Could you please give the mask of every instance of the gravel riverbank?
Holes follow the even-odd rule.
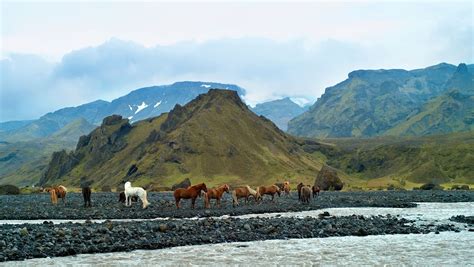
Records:
[[[148,209],[142,210],[140,203],[135,203],[130,207],[125,207],[124,204],[118,202],[118,193],[92,193],[92,208],[83,208],[82,194],[70,193],[67,197],[67,203],[64,207],[60,199],[58,206],[53,206],[50,202],[48,193],[39,194],[8,196],[0,196],[0,220],[69,219],[138,219],[167,217],[174,218],[206,217],[228,215],[258,214],[265,213],[313,210],[325,208],[350,207],[389,207],[404,208],[417,206],[412,202],[474,202],[474,191],[378,191],[376,192],[323,192],[309,204],[303,204],[298,201],[296,192],[292,192],[291,196],[276,197],[275,202],[271,202],[267,196],[262,203],[256,204],[252,200],[246,205],[242,203],[237,207],[233,207],[231,199],[229,194],[225,194],[221,208],[214,207],[214,201],[211,209],[204,209],[202,198],[198,198],[196,209],[190,209],[190,200],[182,200],[182,209],[177,210],[174,204],[174,200],[171,192],[156,193],[152,192],[148,194],[148,199],[151,204]]]
[[[358,236],[392,234],[426,233],[444,231],[460,231],[455,225],[450,224],[426,226],[413,224],[412,221],[392,216],[380,216],[366,217],[354,215],[343,217],[320,216],[320,218],[286,218],[218,219],[208,218],[201,220],[165,220],[133,222],[117,222],[107,221],[103,223],[68,223],[56,225],[46,222],[42,224],[4,225],[0,226],[0,261],[20,260],[30,258],[63,256],[87,253],[96,253],[128,251],[139,249],[157,249],[178,246],[229,242],[277,239],[322,237],[354,235]]]

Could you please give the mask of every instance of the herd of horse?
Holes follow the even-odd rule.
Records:
[[[290,184],[287,180],[286,182],[267,186],[260,186],[254,189],[247,185],[241,187],[237,187],[231,191],[230,187],[227,183],[217,187],[208,189],[205,183],[201,183],[196,185],[192,185],[186,188],[179,188],[174,191],[173,195],[175,200],[176,208],[180,208],[180,201],[183,199],[191,199],[191,205],[194,210],[197,197],[203,196],[204,201],[204,205],[207,209],[211,207],[211,200],[214,199],[216,207],[220,208],[221,199],[225,193],[231,194],[232,198],[232,202],[234,207],[239,205],[239,199],[244,199],[246,205],[251,197],[257,203],[263,200],[264,195],[270,196],[273,203],[275,195],[281,196],[282,192],[288,197],[290,194]],[[131,206],[132,202],[136,202],[140,199],[143,209],[147,208],[150,204],[147,199],[147,191],[141,187],[132,187],[131,182],[126,182],[124,186],[124,191],[119,193],[119,201],[126,204],[124,206]],[[297,186],[298,198],[302,203],[309,203],[312,197],[314,198],[319,195],[320,191],[319,187],[306,185],[300,182]],[[56,205],[60,197],[65,205],[66,201],[67,188],[61,185],[57,186],[51,187],[43,189],[44,192],[49,192],[52,204]],[[88,185],[82,188],[82,192],[85,207],[91,207],[91,189]]]

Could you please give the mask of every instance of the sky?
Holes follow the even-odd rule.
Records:
[[[323,94],[325,89],[346,79],[349,72],[359,69],[403,68],[416,69],[445,62],[457,65],[462,62],[473,63],[474,32],[473,1],[427,1],[409,2],[375,1],[259,2],[105,2],[48,2],[0,1],[0,49],[0,121],[35,119],[46,113],[68,106],[75,106],[99,99],[111,100],[140,87],[165,84],[186,80],[210,81],[236,84],[246,89],[245,101],[251,105],[288,96],[298,100],[299,104],[312,103]]]

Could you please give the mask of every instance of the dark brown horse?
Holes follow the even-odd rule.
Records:
[[[205,193],[204,198],[206,208],[210,208],[210,200],[212,199],[216,199],[216,203],[217,207],[220,207],[220,201],[224,192],[230,193],[229,192],[230,187],[226,184],[225,184],[216,188],[208,189],[207,193]]]
[[[125,203],[126,199],[125,191],[124,193],[123,191],[119,193],[119,202],[124,203]],[[138,202],[138,196],[132,196],[131,199],[132,202]]]
[[[309,186],[302,186],[301,191],[301,199],[300,197],[301,202],[305,203],[309,203],[311,198],[311,190]]]
[[[56,205],[59,197],[60,198],[61,198],[63,202],[64,205],[66,205],[66,200],[67,188],[61,185],[57,186],[55,186],[43,189],[44,192],[49,192],[51,197],[51,201],[53,205]]]
[[[304,184],[300,182],[297,186],[298,196],[298,200],[301,200],[301,189],[304,185]]]
[[[314,196],[319,196],[320,190],[319,186],[314,185],[313,187],[312,185],[312,195],[314,199],[316,197]]]
[[[174,197],[176,202],[176,206],[179,210],[180,206],[179,204],[181,199],[191,199],[192,201],[192,208],[194,209],[195,205],[195,201],[197,197],[201,194],[201,190],[207,193],[207,189],[206,184],[202,183],[197,185],[191,186],[185,189],[186,188],[179,188],[174,191]]]
[[[88,186],[84,187],[82,187],[82,193],[84,200],[84,207],[91,207],[91,188]]]
[[[271,195],[272,199],[270,200],[274,201],[274,195],[277,194],[278,194],[279,197],[281,191],[279,187],[275,185],[270,185],[272,186],[261,186],[257,188],[257,192],[259,193],[263,200],[263,195]]]

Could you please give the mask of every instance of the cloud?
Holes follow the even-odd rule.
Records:
[[[356,69],[398,67],[400,55],[391,55],[397,48],[387,45],[365,45],[331,39],[317,42],[300,39],[284,41],[276,41],[265,38],[230,38],[200,42],[188,41],[171,45],[148,47],[132,42],[113,38],[98,46],[83,48],[64,55],[60,62],[50,63],[37,56],[13,54],[1,62],[2,80],[2,103],[0,121],[37,118],[45,113],[67,106],[73,106],[100,99],[111,100],[140,87],[186,80],[210,81],[237,84],[246,89],[245,101],[251,105],[261,102],[286,97],[292,97],[301,103],[312,102],[324,92],[325,88],[344,80],[349,72]],[[408,50],[401,53],[407,65],[414,65],[421,60],[415,56],[417,52]],[[438,63],[447,56],[433,56],[433,65]]]

